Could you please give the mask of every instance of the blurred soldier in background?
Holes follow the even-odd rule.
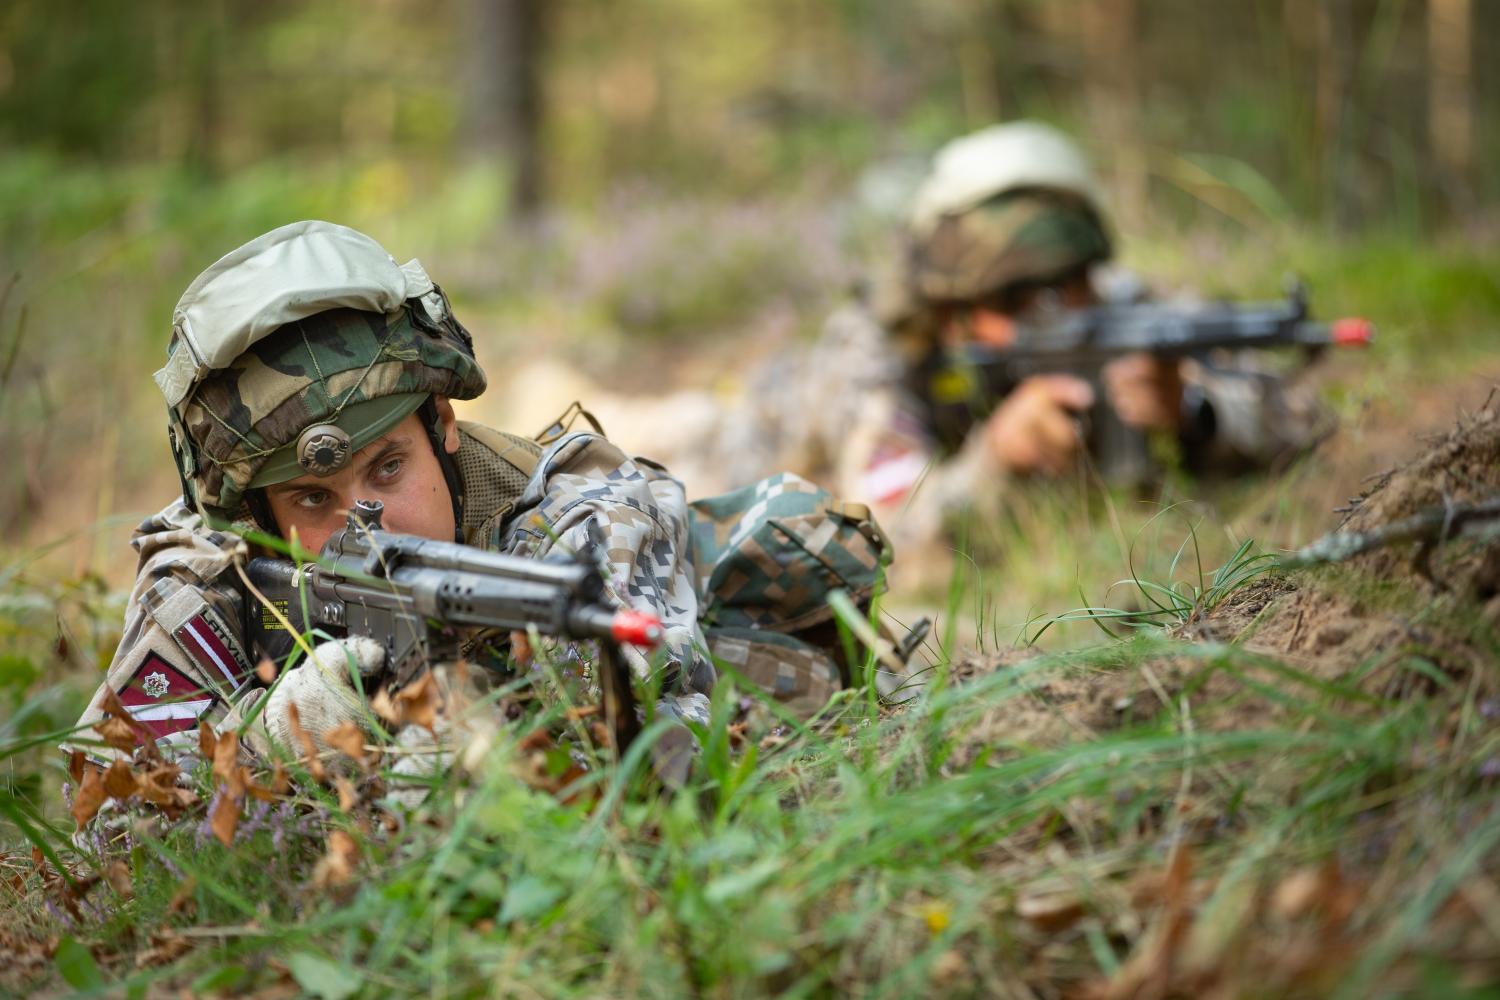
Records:
[[[777,358],[750,377],[744,397],[733,407],[715,409],[698,393],[634,407],[635,415],[612,429],[618,439],[634,440],[632,427],[670,421],[682,453],[656,454],[677,470],[707,460],[714,478],[699,487],[724,489],[777,468],[791,468],[842,495],[869,504],[903,552],[940,540],[948,517],[961,510],[994,511],[1010,478],[1063,476],[1089,457],[1079,421],[1101,392],[1124,426],[1177,440],[1185,467],[1210,472],[1266,465],[1311,443],[1320,423],[1314,401],[1273,376],[1238,364],[1228,371],[1142,353],[1110,362],[1095,385],[1063,370],[1029,377],[986,405],[953,407],[939,359],[947,349],[967,342],[1008,347],[1019,324],[1041,313],[1083,308],[1136,293],[1130,276],[1103,270],[1113,251],[1095,179],[1079,148],[1061,132],[1040,123],[1018,122],[984,129],[944,146],[913,200],[897,274],[873,283],[867,295],[835,312],[810,350]],[[604,412],[625,410],[600,400]]]

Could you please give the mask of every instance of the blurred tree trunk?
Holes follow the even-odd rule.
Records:
[[[1078,28],[1086,61],[1084,82],[1090,116],[1095,124],[1095,138],[1115,183],[1115,209],[1124,221],[1141,225],[1148,214],[1148,173],[1145,152],[1140,139],[1139,122],[1140,90],[1138,66],[1138,0],[1088,0],[1082,9]]]
[[[1473,17],[1472,0],[1428,0],[1427,23],[1429,64],[1428,83],[1428,130],[1431,147],[1445,185],[1452,191],[1457,207],[1463,208],[1470,200],[1474,129],[1472,56],[1471,39]]]
[[[541,74],[545,36],[542,0],[470,0],[470,17],[462,27],[468,34],[467,127],[464,141],[470,153],[503,156],[511,169],[511,207],[517,215],[524,218],[534,213],[542,201],[541,164]]]
[[[1316,10],[1316,137],[1325,215],[1342,229],[1351,226],[1354,201],[1351,195],[1353,166],[1347,153],[1346,109],[1354,67],[1352,28],[1349,0],[1319,0]]]
[[[192,48],[192,67],[190,80],[192,103],[187,160],[191,166],[208,175],[215,175],[221,164],[223,127],[222,72],[227,31],[227,13],[224,0],[207,0],[202,5]]]

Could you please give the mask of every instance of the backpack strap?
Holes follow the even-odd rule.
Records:
[[[579,401],[574,400],[562,414],[534,437],[535,441],[543,447],[550,445],[559,439],[570,430],[574,422],[580,417],[586,420],[596,433],[602,437],[607,437],[602,425],[593,414],[584,408]]]
[[[537,467],[542,449],[540,445],[534,440],[474,423],[463,421],[459,425],[464,432],[494,453],[495,457],[509,464],[529,479]]]

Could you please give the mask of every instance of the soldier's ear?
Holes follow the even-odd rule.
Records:
[[[449,454],[456,453],[460,445],[456,414],[449,399],[440,395],[434,395],[433,399],[435,411],[442,425],[442,438],[444,451]]]

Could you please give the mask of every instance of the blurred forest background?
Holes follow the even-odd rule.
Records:
[[[0,549],[27,565],[43,544],[84,530],[64,551],[67,573],[129,579],[128,527],[174,489],[159,400],[148,377],[163,356],[172,304],[191,277],[219,255],[269,228],[303,217],[326,217],[370,232],[401,259],[419,255],[452,295],[498,385],[507,362],[554,352],[625,391],[730,378],[725,360],[806,336],[879,254],[932,150],[963,131],[1015,116],[1047,119],[1079,135],[1102,170],[1128,261],[1155,279],[1265,297],[1286,269],[1308,273],[1320,308],[1366,312],[1382,322],[1392,365],[1432,364],[1434,336],[1457,341],[1500,311],[1494,268],[1500,187],[1500,5],[1464,0],[1053,0],[636,0],[330,0],[312,5],[275,0],[71,0],[65,19],[55,3],[11,0],[0,13],[0,447],[10,467],[0,483]]]

